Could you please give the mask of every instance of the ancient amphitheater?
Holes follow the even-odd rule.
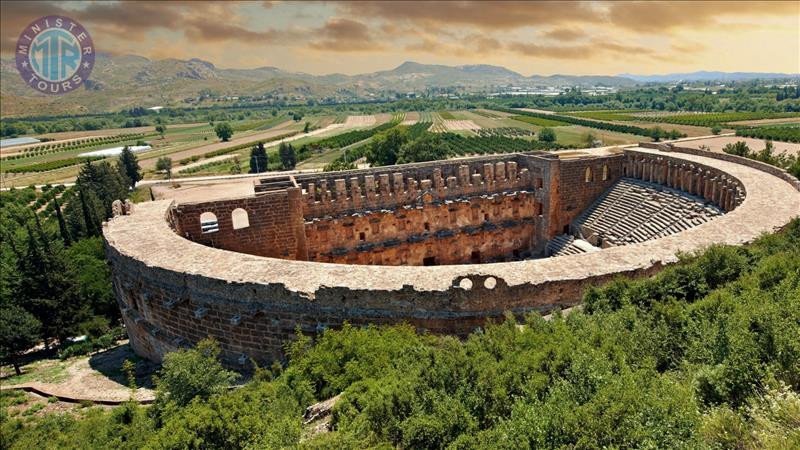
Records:
[[[118,300],[135,352],[157,361],[164,353],[211,336],[220,341],[227,364],[247,369],[253,360],[263,364],[280,357],[283,344],[297,331],[311,335],[346,322],[356,325],[407,322],[430,332],[464,335],[509,311],[517,315],[576,305],[585,287],[602,283],[619,274],[646,276],[677,260],[676,253],[698,250],[714,243],[741,244],[783,226],[800,213],[800,183],[780,169],[750,160],[669,145],[644,144],[616,151],[513,154],[262,180],[254,184],[251,196],[198,203],[155,201],[128,208],[105,225],[104,234]]]

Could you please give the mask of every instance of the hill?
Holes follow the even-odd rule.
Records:
[[[286,71],[275,67],[263,67],[251,69],[226,69],[197,58],[186,60],[171,59],[151,60],[142,56],[98,54],[95,67],[85,89],[66,97],[55,97],[38,94],[25,85],[18,74],[13,59],[2,59],[0,66],[0,96],[2,117],[49,114],[76,114],[122,110],[135,106],[185,106],[205,104],[229,97],[246,97],[264,100],[295,102],[315,101],[338,102],[391,98],[411,92],[424,92],[430,89],[447,88],[470,92],[488,91],[498,86],[520,85],[553,86],[633,86],[635,81],[621,77],[556,75],[527,77],[503,67],[488,65],[448,66],[405,62],[394,69],[355,75],[334,74],[318,75]]]

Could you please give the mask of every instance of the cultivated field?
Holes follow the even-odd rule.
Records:
[[[443,122],[444,126],[447,131],[460,131],[465,130],[472,131],[481,129],[481,127],[471,120],[445,120]]]
[[[408,126],[416,124],[420,119],[420,114],[417,112],[406,112],[405,115],[404,119],[401,123],[401,125]]]
[[[367,127],[372,126],[376,124],[376,117],[373,115],[361,115],[357,116],[348,116],[345,122],[344,121],[344,126],[350,128],[363,127]]]

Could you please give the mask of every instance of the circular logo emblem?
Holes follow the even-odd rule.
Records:
[[[23,80],[31,87],[42,93],[53,94],[64,94],[81,86],[87,79],[93,68],[95,60],[95,52],[92,39],[86,29],[80,23],[70,18],[56,15],[42,17],[33,22],[22,31],[15,48],[16,66]]]

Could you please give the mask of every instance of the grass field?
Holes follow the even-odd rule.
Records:
[[[569,125],[567,123],[556,120],[542,118],[538,117],[524,116],[519,115],[517,116],[512,116],[511,119],[518,121],[527,123],[535,125],[542,127],[557,127]]]

